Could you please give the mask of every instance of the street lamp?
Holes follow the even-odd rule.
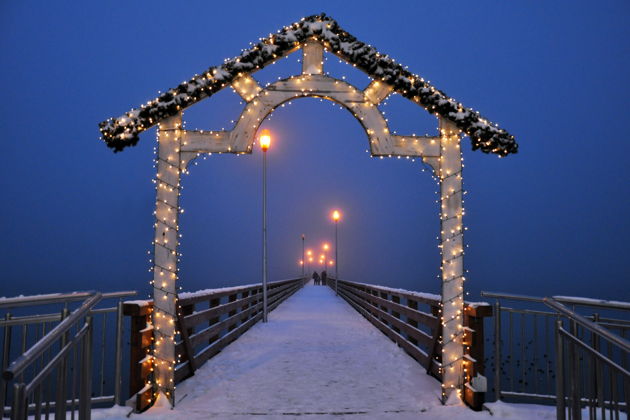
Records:
[[[334,222],[335,226],[335,291],[336,297],[338,294],[338,265],[339,267],[338,260],[339,262],[338,255],[338,223],[341,217],[341,213],[337,210],[334,210],[332,214],[332,218]]]
[[[324,243],[322,246],[324,253],[320,256],[323,269],[326,270],[326,265],[327,255],[326,255],[329,249],[329,245],[328,243]]]
[[[301,235],[302,245],[302,258],[301,262],[302,268],[302,276],[304,279],[305,275],[305,268],[304,264],[305,258],[305,234],[303,234]]]
[[[262,275],[263,277],[262,281],[263,291],[263,322],[266,323],[268,319],[268,310],[267,306],[268,302],[267,289],[268,263],[267,248],[267,170],[267,152],[270,146],[271,140],[271,135],[269,130],[265,129],[261,132],[259,139],[263,155],[263,271]]]

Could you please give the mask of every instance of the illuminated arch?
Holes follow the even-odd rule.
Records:
[[[513,136],[412,73],[392,59],[352,36],[329,17],[323,14],[307,17],[267,37],[221,65],[210,68],[147,103],[120,116],[99,123],[102,138],[115,152],[136,144],[140,133],[158,124],[158,136],[153,284],[155,340],[153,359],[156,369],[155,392],[163,392],[173,401],[177,309],[178,223],[181,172],[197,157],[205,153],[251,153],[256,131],[267,115],[284,102],[301,97],[319,97],[334,101],[346,108],[358,119],[367,134],[371,155],[419,157],[431,166],[440,185],[440,197],[442,305],[442,358],[440,364],[444,400],[453,391],[463,389],[465,371],[463,319],[464,315],[463,212],[462,166],[460,145],[462,134],[468,135],[474,149],[503,156],[517,152],[518,146]],[[234,127],[231,131],[195,131],[183,129],[182,114],[185,109],[231,85],[247,104]],[[403,136],[392,135],[377,105],[393,91],[437,116],[440,134],[435,137]],[[262,88],[251,75],[269,64],[298,50],[302,50],[302,73]],[[330,51],[341,59],[365,72],[373,81],[363,90],[323,74],[323,50]]]

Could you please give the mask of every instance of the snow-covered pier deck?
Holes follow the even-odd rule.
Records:
[[[423,367],[392,342],[328,287],[307,285],[270,313],[268,324],[258,323],[197,371],[195,375],[178,386],[176,390],[176,409],[168,413],[178,418],[234,418],[265,415],[291,416],[310,415],[332,416],[369,414],[370,418],[413,418],[433,407],[440,406],[440,383],[434,378],[427,375]]]

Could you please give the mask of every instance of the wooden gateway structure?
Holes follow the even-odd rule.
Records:
[[[469,136],[473,148],[503,156],[517,152],[518,147],[513,136],[434,87],[390,58],[352,36],[325,14],[307,17],[281,29],[219,66],[211,67],[153,100],[117,118],[112,118],[99,124],[102,138],[115,152],[136,144],[139,133],[158,124],[158,135],[153,286],[154,308],[152,315],[155,336],[152,357],[156,372],[154,393],[162,392],[173,401],[178,311],[177,279],[179,198],[182,173],[193,160],[205,153],[251,154],[257,130],[262,122],[276,107],[294,98],[315,97],[331,100],[346,108],[360,122],[366,133],[371,154],[377,156],[420,158],[431,167],[440,184],[441,216],[442,291],[441,300],[443,398],[447,398],[455,389],[460,393],[464,386],[464,325],[464,294],[462,176],[461,140],[463,135]],[[183,110],[227,87],[232,87],[247,104],[231,131],[189,131],[182,127]],[[439,129],[438,136],[392,135],[378,105],[392,92],[400,94],[437,117]],[[258,70],[298,50],[303,51],[302,72],[262,88],[252,75]],[[373,81],[363,89],[326,75],[323,66],[325,50],[366,73]]]

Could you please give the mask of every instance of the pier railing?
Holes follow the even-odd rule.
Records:
[[[97,292],[77,292],[66,294],[53,294],[0,299],[0,309],[6,311],[0,325],[3,329],[2,366],[2,378],[0,382],[0,405],[3,415],[8,414],[13,419],[25,419],[32,414],[37,420],[43,415],[47,419],[52,411],[56,418],[64,418],[69,410],[73,418],[76,410],[80,419],[89,419],[91,404],[96,403],[122,403],[121,385],[122,371],[122,302],[113,307],[97,308],[97,304],[103,300],[133,296],[136,292],[101,293]],[[108,345],[107,315],[111,313],[116,313],[116,328],[114,342]],[[59,312],[33,316],[36,307],[41,310],[41,305],[63,305],[63,309]],[[108,361],[115,367],[106,369],[105,348],[114,357]],[[102,328],[95,329],[96,321],[102,319]],[[81,302],[77,309],[71,309],[72,303]]]
[[[505,399],[515,402],[544,402],[555,403],[558,408],[558,418],[580,419],[584,410],[590,418],[619,418],[619,411],[627,413],[630,396],[630,376],[629,372],[630,348],[627,340],[630,330],[630,303],[606,301],[586,298],[556,296],[552,298],[544,298],[502,293],[482,292],[482,296],[496,299],[494,327],[493,381],[496,399]],[[505,302],[510,300],[513,304],[506,306]]]
[[[441,296],[343,280],[339,280],[337,287],[338,294],[382,332],[426,368],[427,372],[441,380],[442,376],[440,308],[441,308]],[[484,374],[484,318],[492,315],[492,308],[489,304],[467,302],[465,306],[464,322],[465,358],[464,363],[466,371],[464,380],[466,384],[464,398],[468,405],[477,410],[481,409],[484,399],[485,389],[475,389],[471,381],[475,376]],[[328,285],[335,290],[335,279],[329,279]]]
[[[175,368],[175,382],[177,383],[194,374],[195,370],[262,319],[262,285],[252,285],[210,290],[191,293],[182,293],[179,297],[179,324],[180,338],[176,343],[176,352],[181,358]],[[142,411],[151,405],[152,389],[147,385],[152,374],[152,361],[149,355],[153,336],[151,321],[152,301],[125,302],[124,314],[131,317],[130,364],[130,395],[136,395],[136,410]],[[298,290],[306,283],[304,278],[268,282],[268,311],[272,310]]]

